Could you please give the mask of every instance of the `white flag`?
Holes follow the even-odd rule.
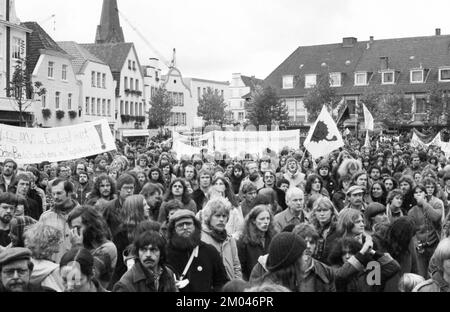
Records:
[[[344,146],[344,142],[335,122],[334,122],[325,105],[324,105],[321,112],[313,126],[309,131],[308,135],[305,141],[304,140],[304,145],[309,152],[311,153],[312,157],[316,159],[322,156],[328,155],[333,151],[343,146]]]
[[[371,147],[369,135],[369,131],[367,129],[366,132],[366,137],[364,146],[368,148],[369,148]]]
[[[368,130],[374,131],[374,120],[372,115],[365,105],[363,104],[364,117],[365,121],[365,128]]]

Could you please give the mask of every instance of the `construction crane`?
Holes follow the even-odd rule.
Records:
[[[167,66],[167,68],[170,68],[174,66],[174,61],[170,62],[147,40],[142,34],[129,20],[123,13],[116,8],[117,11],[120,15],[125,21],[136,33],[146,44],[159,58],[163,64]]]
[[[39,24],[43,24],[53,19],[53,31],[56,31],[56,14],[53,14],[43,20],[38,22]]]

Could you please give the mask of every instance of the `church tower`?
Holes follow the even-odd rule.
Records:
[[[95,44],[113,43],[125,43],[124,36],[121,26],[120,27],[119,13],[117,5],[117,0],[103,0],[102,12],[101,17],[100,25],[98,25],[97,30]]]

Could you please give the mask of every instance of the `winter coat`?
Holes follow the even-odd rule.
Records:
[[[248,281],[253,268],[258,262],[259,257],[268,253],[269,246],[271,239],[266,236],[264,245],[252,242],[245,242],[241,237],[237,243],[239,259],[241,264],[243,279]]]
[[[125,273],[122,277],[119,282],[116,283],[113,289],[114,292],[177,292],[174,273],[167,267],[163,266],[163,270],[161,275],[159,279],[159,285],[158,289],[155,289],[155,285],[153,279],[148,272],[146,272],[139,260],[137,261],[130,270]]]
[[[337,224],[333,223],[326,229],[318,232],[320,237],[317,242],[316,249],[316,253],[314,258],[323,263],[329,265],[328,257],[331,251],[334,244],[340,237],[337,232],[336,225]]]
[[[227,274],[220,255],[216,248],[201,241],[198,246],[199,246],[198,256],[194,258],[189,269],[184,278],[185,279],[189,280],[189,284],[180,290],[180,292],[203,292],[220,291],[224,284],[228,281]],[[168,243],[166,256],[167,261],[166,265],[175,273],[178,279],[180,278],[191,255],[192,251],[181,250],[174,248],[170,242]]]
[[[273,220],[274,226],[277,232],[281,232],[285,227],[291,224],[297,225],[301,223],[305,222],[305,216],[303,210],[300,213],[298,217],[295,217],[292,213],[290,209],[289,208],[275,215]]]
[[[35,286],[41,286],[46,287],[52,289],[57,292],[64,292],[64,286],[60,274],[59,269],[59,265],[53,262],[46,260],[38,260],[32,258],[31,260],[34,266],[30,278],[30,283]]]
[[[211,235],[211,230],[204,225],[202,231],[201,240],[207,244],[214,246],[220,254],[222,258],[225,269],[229,280],[238,279],[242,279],[242,274],[241,265],[239,259],[236,241],[230,234],[224,242],[220,242],[214,239]]]
[[[110,201],[104,205],[103,214],[103,216],[111,232],[111,235],[114,237],[120,230],[121,221],[119,217],[119,212],[122,208],[122,203],[120,202],[120,198],[116,198],[116,199]]]
[[[338,212],[340,212],[346,205],[346,196],[342,189],[333,194],[332,201]]]
[[[428,246],[436,246],[440,239],[441,223],[443,212],[444,207],[442,201],[433,196],[431,200],[423,205],[423,208],[417,205],[412,208],[407,214],[414,220],[416,227],[416,239],[420,242],[424,243]]]

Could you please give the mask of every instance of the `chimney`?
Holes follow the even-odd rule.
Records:
[[[441,34],[441,29],[440,28],[436,28],[435,30],[435,34],[436,36],[440,36]]]
[[[373,43],[374,39],[374,36],[370,36],[370,43]]]
[[[356,43],[357,42],[357,38],[353,37],[347,37],[343,38],[343,47],[353,47]]]
[[[380,68],[381,70],[385,70],[389,68],[388,59],[388,57],[386,56],[381,56],[380,59]]]

